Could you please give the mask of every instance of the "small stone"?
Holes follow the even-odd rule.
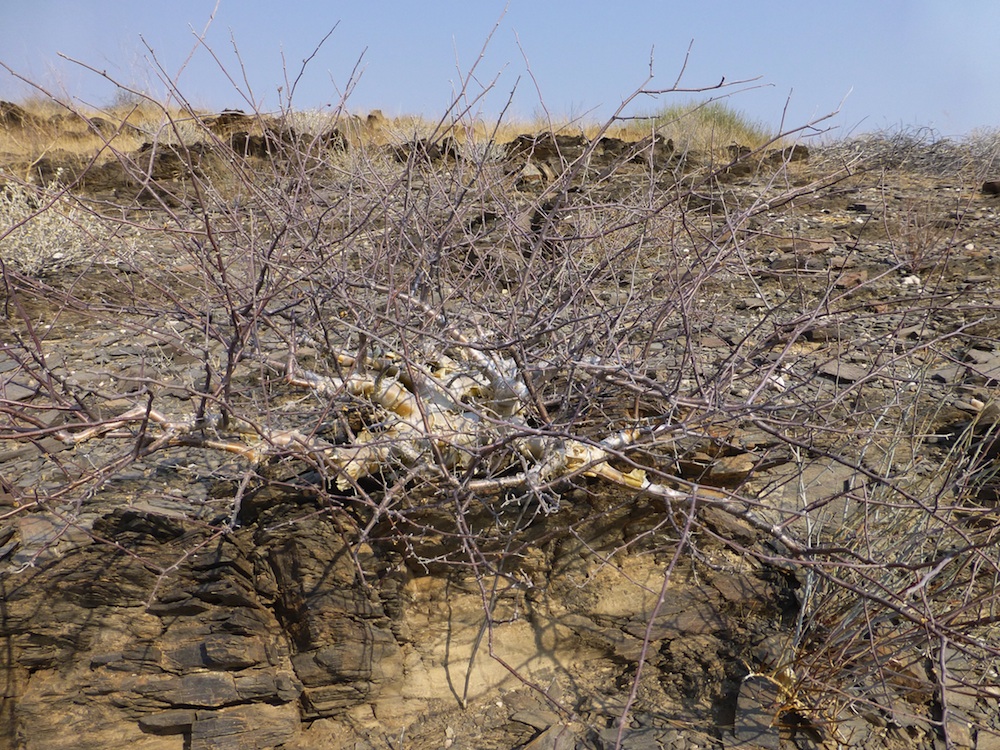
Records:
[[[837,325],[820,326],[810,329],[805,332],[806,339],[813,342],[819,342],[838,341],[841,337],[841,328]]]
[[[768,267],[771,272],[778,273],[797,271],[804,271],[808,272],[824,270],[825,266],[821,259],[801,254],[789,253],[774,260]]]
[[[511,720],[527,725],[539,730],[544,730],[555,724],[559,721],[559,717],[553,711],[525,709],[516,712],[511,716]]]
[[[37,392],[37,388],[33,388],[20,385],[18,383],[10,381],[0,381],[0,399],[11,401],[21,401],[33,397]]]
[[[967,372],[972,382],[983,384],[992,384],[1000,380],[1000,352],[992,351],[988,352],[974,349],[968,352],[966,357],[967,363]]]
[[[932,332],[926,325],[921,324],[907,327],[899,330],[896,334],[896,338],[903,339],[918,340],[928,338]]]
[[[521,170],[517,177],[517,185],[522,188],[527,187],[536,187],[544,184],[546,179],[544,173],[529,160]]]
[[[975,711],[979,697],[979,692],[974,686],[975,676],[968,659],[959,650],[947,645],[944,657],[947,673],[944,677],[944,690],[947,704],[952,711],[956,709],[961,713],[967,713]],[[959,720],[967,729],[968,723],[964,721]]]
[[[712,484],[725,484],[738,483],[747,477],[753,470],[756,464],[757,458],[753,453],[743,453],[732,456],[724,456],[717,459],[708,467],[707,481]]]
[[[766,601],[769,593],[767,584],[752,576],[744,574],[730,574],[720,573],[712,577],[711,584],[728,604],[736,604],[743,605],[748,612],[760,607],[761,602]]]
[[[847,713],[838,719],[837,726],[837,733],[842,741],[844,747],[853,748],[865,748],[873,730],[872,725],[864,718]]]
[[[754,544],[758,535],[748,523],[719,508],[708,506],[701,511],[702,521],[713,531],[725,539],[744,545]]]
[[[576,735],[565,724],[557,724],[549,727],[527,744],[523,746],[523,750],[573,750],[576,746]]]
[[[697,337],[697,345],[707,348],[724,348],[730,346],[725,340],[711,334],[704,334]]]
[[[859,286],[868,280],[868,272],[865,268],[842,274],[836,278],[834,284],[836,288],[851,289]]]
[[[979,425],[997,425],[1000,421],[1000,404],[996,401],[991,401],[985,404],[978,402],[981,405],[978,411],[978,417],[977,421]],[[979,399],[973,399],[974,403]]]
[[[937,369],[930,372],[930,379],[937,382],[944,383],[959,383],[964,375],[965,368],[959,365],[948,365]]]
[[[974,743],[970,723],[959,718],[948,720],[946,727],[948,738],[956,748],[974,748]]]
[[[869,368],[849,363],[842,362],[838,360],[822,363],[818,369],[819,373],[827,376],[839,382],[856,382],[862,380],[870,374]]]

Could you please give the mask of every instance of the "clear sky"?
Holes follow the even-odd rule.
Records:
[[[240,89],[266,111],[279,108],[278,87],[288,92],[283,65],[291,80],[330,28],[335,30],[306,69],[295,91],[294,107],[312,109],[338,104],[358,60],[360,76],[348,100],[348,109],[359,114],[378,107],[388,114],[442,115],[461,79],[478,62],[470,96],[494,86],[478,107],[483,114],[496,115],[513,95],[512,116],[528,120],[546,109],[555,117],[584,116],[593,121],[608,115],[647,78],[652,51],[655,88],[670,88],[677,78],[690,43],[692,51],[680,85],[689,88],[760,77],[730,99],[731,104],[756,119],[777,127],[787,106],[786,122],[795,126],[840,109],[834,121],[841,134],[895,127],[932,127],[944,135],[958,135],[979,128],[1000,128],[1000,0],[831,0],[827,2],[774,0],[641,0],[620,2],[521,0],[349,0],[221,0],[201,47],[197,39],[216,8],[216,0],[0,0],[0,62],[57,92],[97,106],[114,100],[114,89],[99,76],[59,57],[60,53],[98,68],[122,83],[160,95],[164,88],[157,76],[170,76],[193,105],[209,109],[248,108]],[[628,111],[645,114],[663,105],[691,99],[688,93],[637,100]],[[28,91],[10,75],[0,70],[0,98],[22,99]],[[495,25],[495,32],[481,60],[479,53]]]

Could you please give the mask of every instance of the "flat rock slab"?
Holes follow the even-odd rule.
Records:
[[[780,688],[772,679],[758,675],[751,675],[744,679],[739,691],[733,735],[724,737],[727,749],[754,750],[780,750],[780,736],[777,724],[778,715],[783,702]]]
[[[289,742],[299,733],[300,719],[297,706],[293,704],[277,706],[258,704],[237,706],[211,711],[198,711],[191,729],[190,750],[264,750]]]
[[[0,398],[10,401],[22,401],[31,398],[37,393],[37,389],[11,381],[0,380]]]
[[[994,384],[1000,381],[1000,352],[992,351],[984,351],[973,349],[968,352],[966,369],[970,380],[984,384]]]
[[[850,383],[859,381],[870,375],[871,369],[866,367],[838,360],[832,360],[821,364],[818,368],[818,372],[839,382],[843,382]]]
[[[524,746],[523,750],[573,750],[576,746],[576,734],[564,724],[552,725]]]

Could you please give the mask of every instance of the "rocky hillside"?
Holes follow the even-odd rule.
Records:
[[[347,130],[313,134],[228,113],[205,123],[201,141],[166,147],[151,142],[97,164],[55,154],[31,164],[7,162],[0,240],[5,315],[0,350],[0,748],[38,750],[131,747],[144,750],[392,748],[1000,748],[997,675],[996,388],[1000,378],[996,153],[964,144],[883,137],[712,154],[685,152],[670,142],[544,134],[493,145],[446,137],[360,148]],[[28,127],[3,109],[6,129]]]

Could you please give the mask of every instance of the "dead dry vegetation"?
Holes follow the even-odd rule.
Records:
[[[669,141],[661,122],[613,120],[589,131],[515,133],[473,121],[464,95],[439,123],[425,126],[338,114],[321,123],[294,113],[206,115],[142,100],[130,110],[98,115],[3,106],[0,240],[5,318],[0,353],[0,524],[5,682],[0,747],[80,747],[80,727],[92,746],[183,747],[998,747],[996,385],[1000,377],[996,291],[996,201],[980,188],[998,169],[995,137],[943,143],[904,133],[814,144],[823,122],[752,142]]]

